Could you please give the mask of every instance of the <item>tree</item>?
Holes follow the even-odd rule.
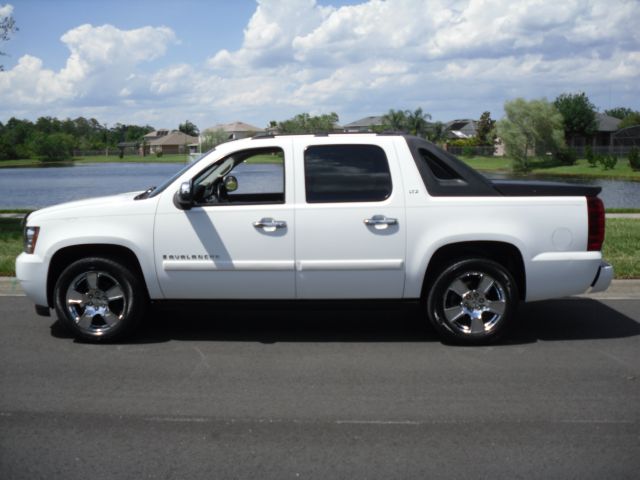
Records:
[[[220,128],[215,130],[206,130],[202,133],[201,138],[201,148],[202,152],[206,152],[210,150],[214,147],[229,140],[229,133]]]
[[[620,129],[636,125],[640,125],[640,112],[635,111],[637,112],[632,112],[623,118],[618,127]]]
[[[12,9],[9,5],[9,15],[3,18],[0,18],[0,42],[8,41],[11,35],[12,34],[19,30],[15,25],[15,21],[10,14]],[[0,56],[6,55],[6,53],[0,51]],[[0,65],[0,71],[4,71],[3,65]]]
[[[493,146],[494,145],[496,136],[495,131],[495,127],[496,121],[491,118],[489,111],[485,111],[481,116],[478,122],[476,132],[476,136],[481,144]]]
[[[406,132],[408,129],[408,122],[407,118],[406,111],[396,110],[390,109],[388,113],[383,116],[382,120],[385,126],[390,130],[395,131]]]
[[[199,130],[196,125],[191,122],[187,119],[184,124],[180,124],[179,127],[179,131],[188,135],[196,137],[199,135]]]
[[[544,99],[528,101],[520,98],[505,103],[504,109],[507,117],[497,123],[498,134],[504,143],[507,154],[514,158],[514,170],[521,171],[526,171],[530,169],[529,157],[533,154],[539,157],[549,152],[554,154],[564,147],[563,130],[563,118],[554,105]]]
[[[57,161],[69,159],[73,156],[72,155],[74,144],[74,139],[70,134],[60,133],[47,134],[39,132],[32,138],[33,151],[45,161]]]
[[[316,133],[328,133],[334,131],[339,120],[338,116],[334,111],[333,113],[316,116],[311,116],[307,113],[299,114],[292,118],[279,123],[277,128],[280,133],[285,134]]]
[[[594,133],[597,129],[595,106],[591,103],[585,93],[582,92],[577,94],[562,94],[555,99],[554,105],[563,117],[565,136],[567,138],[572,135],[579,135],[588,136]]]
[[[426,137],[429,141],[434,142],[434,143],[443,141],[445,137],[445,126],[443,122],[438,121],[431,123],[428,127]]]
[[[627,116],[633,113],[635,113],[632,109],[625,107],[616,107],[616,108],[605,110],[605,114],[617,118],[621,120],[625,118]]]
[[[431,118],[431,115],[427,113],[423,113],[421,106],[412,112],[408,110],[405,113],[406,125],[408,133],[421,137],[425,137],[427,133],[428,126],[428,122]]]

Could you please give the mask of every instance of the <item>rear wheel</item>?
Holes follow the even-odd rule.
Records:
[[[145,314],[148,302],[146,291],[139,277],[118,261],[108,258],[94,257],[80,259],[68,266],[57,280],[54,291],[55,307],[58,316],[79,339],[92,342],[109,341],[120,339],[134,328]]]
[[[428,292],[426,305],[428,317],[435,328],[445,338],[459,344],[478,344],[489,343],[496,340],[501,336],[512,321],[518,303],[517,287],[509,270],[492,260],[476,258],[462,260],[440,271]]]

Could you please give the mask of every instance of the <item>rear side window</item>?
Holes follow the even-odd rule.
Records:
[[[455,180],[462,181],[462,179],[458,173],[443,161],[431,152],[422,148],[418,150],[421,156],[426,162],[429,168],[435,177],[440,180]]]
[[[306,149],[304,158],[306,198],[307,203],[366,202],[373,202],[382,201],[388,198],[392,191],[392,183],[387,159],[383,149],[374,145],[323,145],[321,146],[310,146]]]

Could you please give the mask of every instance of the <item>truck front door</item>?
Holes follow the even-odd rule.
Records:
[[[295,298],[294,250],[293,229],[294,218],[287,181],[290,161],[290,149],[282,144],[277,147],[263,147],[240,151],[226,156],[197,174],[193,179],[194,207],[188,210],[178,209],[173,200],[174,192],[166,191],[158,206],[154,235],[156,271],[165,299],[274,299]]]

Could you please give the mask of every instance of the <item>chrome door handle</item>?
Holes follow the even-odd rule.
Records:
[[[375,226],[373,227],[382,226],[386,226],[395,225],[398,223],[397,219],[387,217],[383,215],[375,215],[370,218],[364,219],[364,224],[368,226]]]
[[[278,229],[285,228],[287,227],[286,221],[275,220],[272,218],[263,218],[260,220],[252,223],[255,228],[273,229],[272,230]]]

